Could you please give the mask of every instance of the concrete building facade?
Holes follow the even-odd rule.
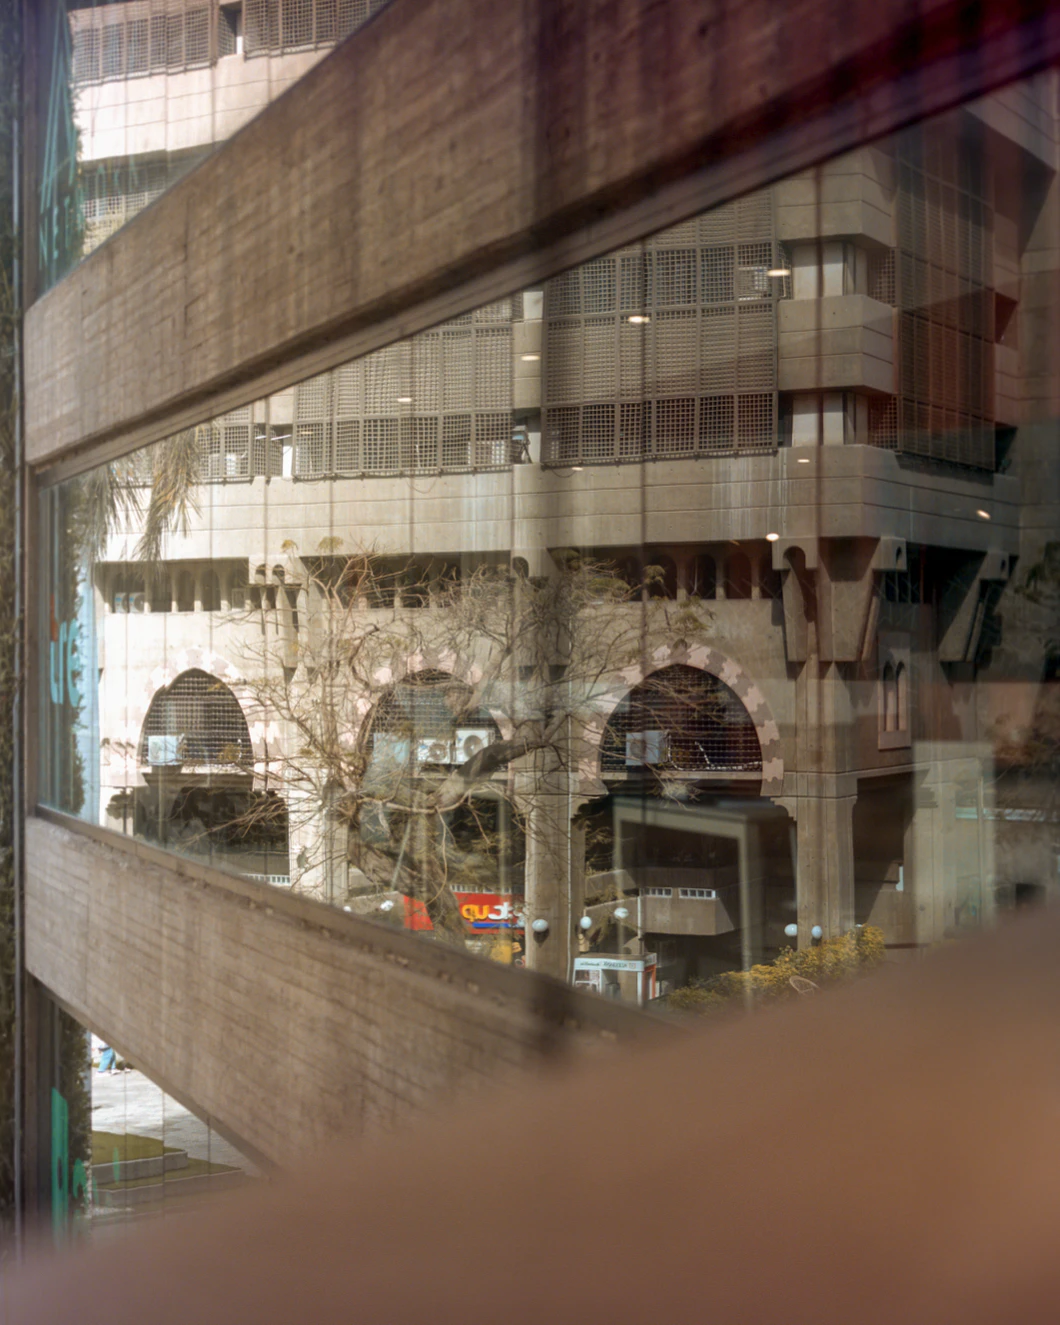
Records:
[[[494,36],[490,77],[467,26],[443,41],[443,6],[260,3],[157,6],[131,2],[57,9],[37,83],[67,88],[67,160],[79,162],[71,223],[48,222],[42,173],[33,306],[26,327],[26,450],[33,469],[33,663],[41,683],[27,727],[38,747],[26,857],[26,966],[37,987],[259,1157],[280,1161],[285,1126],[316,1142],[343,1124],[392,1123],[473,1075],[502,1070],[566,1039],[574,1046],[639,1033],[640,1019],[576,988],[632,1004],[873,924],[897,959],[985,923],[1021,889],[1054,889],[1055,814],[999,777],[995,761],[1025,769],[1048,678],[1017,587],[1048,558],[1056,479],[1046,456],[1055,412],[1048,364],[1060,122],[1052,71],[999,90],[951,83],[949,100],[920,99],[921,122],[870,144],[836,120],[826,150],[792,151],[728,184],[703,163],[711,140],[690,58],[676,60],[665,136],[627,104],[595,151],[592,96],[572,107],[571,51],[595,42],[616,70],[621,55],[598,15],[543,14]],[[410,37],[452,74],[454,140],[435,142],[432,92],[402,120],[378,70],[411,72]],[[281,1026],[310,1068],[268,1119],[248,1104],[271,1059],[267,1026]],[[535,128],[506,98],[514,69],[537,94],[566,93]],[[480,178],[468,144],[492,120],[492,141],[521,161]],[[247,1032],[235,1068],[218,1074],[223,1026]],[[674,48],[700,29],[692,5],[675,7]],[[137,992],[161,969],[154,1014]],[[579,125],[568,159],[553,126]]]

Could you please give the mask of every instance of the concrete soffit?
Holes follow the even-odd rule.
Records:
[[[470,0],[460,25],[439,0],[404,0],[382,12],[30,308],[25,320],[26,453],[31,464],[58,480],[296,382],[912,122],[1036,72],[1060,57],[1060,13],[1042,0],[989,0],[973,9],[952,0],[921,0],[904,24],[871,0],[796,0],[784,6],[690,0],[661,12],[648,0],[611,4],[545,0],[518,9]],[[247,196],[261,199],[256,224],[230,233]],[[160,280],[157,262],[179,239],[176,279]]]

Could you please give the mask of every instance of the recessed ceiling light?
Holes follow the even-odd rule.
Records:
[[[772,542],[778,541],[780,535],[775,532],[771,532],[766,535],[767,541]]]
[[[771,278],[785,278],[790,276],[791,272],[790,268],[782,267],[777,267],[767,270],[767,276]]]
[[[405,404],[412,403],[412,397],[408,396],[401,396],[396,398],[398,403]]]
[[[647,315],[639,315],[635,314],[628,317],[628,322],[632,324],[645,324],[650,322],[650,317]]]
[[[804,464],[809,464],[810,462],[809,457],[797,457],[797,463]]]
[[[982,509],[977,509],[976,514],[981,518],[986,520],[990,520],[992,518],[989,512]]]
[[[522,361],[526,362],[539,361],[541,356],[536,353],[528,353],[521,356]]]
[[[572,466],[572,472],[582,472],[583,468],[582,466]]]

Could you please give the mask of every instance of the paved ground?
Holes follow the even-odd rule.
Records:
[[[260,1170],[206,1124],[170,1097],[140,1072],[129,1070],[114,1074],[101,1074],[92,1069],[92,1127],[94,1131],[136,1134],[161,1140],[166,1145],[186,1150],[191,1157],[237,1167],[254,1176],[260,1176]]]

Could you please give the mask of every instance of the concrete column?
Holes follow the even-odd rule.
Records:
[[[317,793],[294,791],[288,795],[290,873],[292,890],[299,894],[341,906],[346,894],[347,854],[347,827],[332,816]]]
[[[204,572],[201,566],[196,569],[194,576],[194,611],[198,613],[203,610],[204,590]]]
[[[796,891],[799,947],[809,946],[813,927],[820,926],[824,937],[834,937],[850,931],[855,924],[853,813],[856,795],[842,794],[848,778],[821,777],[812,779],[814,794],[800,795],[797,800],[797,834]]]
[[[853,725],[848,684],[839,664],[822,662],[813,656],[803,666],[796,682],[797,716],[796,808],[797,828],[796,897],[800,947],[810,943],[812,926],[819,925],[824,937],[834,937],[852,929],[855,915],[853,831],[853,809],[857,792],[856,774],[852,771]]]
[[[532,769],[518,775],[523,784],[520,799],[526,822],[525,897],[526,966],[567,982],[571,977],[573,955],[577,951],[572,928],[581,913],[584,895],[584,831],[572,827],[571,817],[577,807],[572,797],[569,774],[560,767],[553,751],[540,752],[532,761]],[[533,933],[533,920],[544,919],[550,928],[543,936]]]
[[[677,601],[684,601],[689,597],[693,576],[694,559],[693,555],[685,551],[675,551],[673,555],[676,567]]]
[[[752,555],[750,558],[751,572],[751,596],[752,600],[760,600],[762,596],[762,561],[760,557]]]

